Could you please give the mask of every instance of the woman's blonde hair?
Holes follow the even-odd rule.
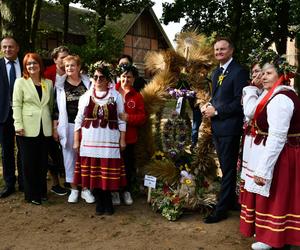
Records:
[[[77,55],[70,55],[66,56],[63,60],[63,63],[66,64],[66,62],[73,61],[75,61],[78,66],[81,66],[81,60],[79,56]]]

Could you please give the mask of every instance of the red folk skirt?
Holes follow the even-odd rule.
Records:
[[[84,188],[95,189],[95,188],[104,190],[115,191],[119,190],[122,187],[126,187],[126,175],[124,165],[122,159],[114,158],[100,158],[82,157],[78,156],[76,162],[74,177],[74,184],[80,185]]]
[[[265,197],[257,194],[251,193],[243,189],[240,196],[241,205],[240,226],[240,230],[242,234],[248,237],[252,236],[256,233],[256,240],[267,244],[276,248],[280,248],[286,245],[291,245],[300,246],[300,146],[296,147],[285,145],[279,157],[275,166],[271,188],[269,197]]]

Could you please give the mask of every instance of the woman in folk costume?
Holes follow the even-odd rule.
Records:
[[[246,176],[245,181],[245,191],[243,195],[240,225],[240,230],[242,234],[249,237],[255,235],[257,242],[252,244],[252,249],[271,249],[272,247],[279,248],[285,245],[300,245],[300,199],[299,199],[300,187],[300,101],[293,88],[287,86],[289,82],[289,78],[293,76],[294,68],[287,63],[284,58],[275,55],[268,51],[265,57],[273,57],[264,65],[262,78],[263,88],[268,91],[257,106],[253,119],[253,124],[252,135],[254,136],[253,147],[250,153],[248,164],[253,171]]]
[[[93,189],[96,200],[96,214],[101,215],[105,213],[111,215],[114,213],[111,195],[111,191],[117,191],[121,187],[126,186],[126,174],[121,159],[120,150],[125,149],[125,141],[126,123],[118,118],[119,114],[124,113],[124,104],[121,96],[114,88],[110,88],[111,77],[109,67],[103,63],[97,63],[94,67],[92,88],[80,98],[78,112],[75,122],[74,143],[74,149],[79,150],[79,160],[76,165],[74,183],[81,184],[83,188],[88,188]]]
[[[242,162],[241,180],[240,187],[240,203],[243,199],[244,185],[244,181],[247,175],[251,174],[253,170],[251,168],[248,164],[249,155],[252,147],[254,138],[251,134],[251,126],[253,117],[257,106],[267,91],[263,89],[262,81],[261,76],[262,78],[262,71],[261,67],[264,66],[260,64],[260,55],[264,52],[260,49],[253,51],[249,56],[249,60],[251,64],[251,81],[249,85],[243,88],[243,94],[242,98],[243,110],[245,116],[243,142],[242,159],[241,164]]]
[[[73,184],[75,164],[77,153],[73,148],[74,130],[74,123],[78,110],[78,103],[79,99],[86,91],[90,86],[90,81],[88,77],[80,73],[81,64],[79,56],[69,55],[63,59],[66,75],[60,78],[55,85],[56,96],[53,117],[53,125],[54,131],[53,133],[54,139],[59,140],[62,148],[66,178],[66,182],[71,183],[71,192],[68,198],[68,203],[74,203],[78,202],[79,192],[76,185]],[[89,189],[83,189],[80,196],[88,203],[92,203],[96,201]]]

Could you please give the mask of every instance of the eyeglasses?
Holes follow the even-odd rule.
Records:
[[[98,81],[102,81],[106,79],[107,78],[103,75],[98,76],[100,75],[94,75],[93,78],[95,81],[100,80]]]
[[[28,62],[27,61],[26,66],[34,65],[37,65],[39,63],[35,61],[30,61],[32,62]]]

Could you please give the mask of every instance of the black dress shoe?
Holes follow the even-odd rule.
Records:
[[[227,213],[225,212],[221,212],[213,211],[211,214],[204,219],[204,223],[209,224],[217,223],[217,222],[227,219]]]
[[[7,188],[5,187],[0,193],[0,198],[5,198],[9,196],[14,193],[15,193],[15,188]]]
[[[101,200],[96,200],[96,215],[100,216],[98,215],[103,215],[105,212],[105,207],[103,205]]]

